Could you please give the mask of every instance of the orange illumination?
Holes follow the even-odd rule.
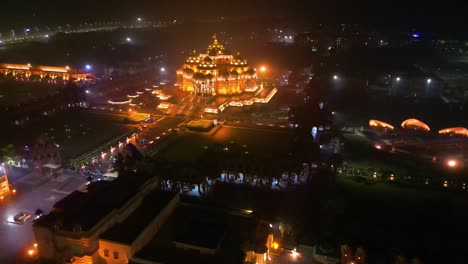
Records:
[[[4,198],[4,196],[0,196],[0,199],[3,200]]]
[[[390,125],[390,124],[377,120],[369,120],[369,126],[374,127],[379,127],[387,129],[394,130],[394,126]]]
[[[265,66],[261,66],[260,69],[261,72],[266,72],[266,67]]]
[[[438,131],[439,134],[455,134],[464,136],[468,136],[468,129],[463,127],[453,127],[451,128],[446,128]]]
[[[403,121],[401,125],[404,128],[408,128],[421,129],[427,131],[431,130],[430,129],[429,126],[421,121],[420,121],[416,119],[408,119],[404,121]]]
[[[451,168],[454,168],[458,166],[458,162],[455,160],[452,159],[447,161],[447,166]]]
[[[14,189],[11,191],[15,194],[16,193],[16,189]]]
[[[27,252],[29,256],[33,256],[34,254],[34,250],[33,249],[29,249],[31,250],[27,250],[29,251]]]
[[[279,248],[279,244],[277,242],[273,242],[272,245],[273,249],[275,249],[275,250]]]

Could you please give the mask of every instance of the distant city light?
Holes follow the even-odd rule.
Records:
[[[163,72],[165,72],[167,70],[163,67],[161,67],[160,71]]]
[[[85,91],[87,95],[88,94],[91,92],[88,90]]]
[[[49,38],[49,35],[47,34],[43,37],[48,38]]]
[[[338,80],[338,76],[336,75],[334,75],[333,78],[334,80]]]
[[[266,72],[266,67],[265,66],[261,66],[260,69],[261,72]]]
[[[137,21],[142,21],[141,17],[139,17],[138,16]]]
[[[399,77],[397,77],[396,80],[398,82],[402,79]]]
[[[126,40],[127,42],[131,42],[133,40],[129,37],[127,37]]]
[[[431,78],[427,79],[427,83],[429,84],[433,81],[430,79]]]
[[[452,159],[447,161],[447,166],[453,168],[457,167],[458,166],[458,162],[455,160]]]
[[[91,65],[87,64],[86,63],[85,67],[88,71],[89,70],[93,67]]]
[[[419,34],[415,33],[411,35],[413,36],[411,37],[418,38],[421,36]]]

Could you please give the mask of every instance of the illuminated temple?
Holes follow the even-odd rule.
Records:
[[[239,94],[243,92],[253,92],[257,90],[257,77],[256,70],[248,65],[247,61],[238,54],[233,55],[226,51],[224,46],[218,42],[216,36],[213,36],[213,41],[208,47],[205,53],[199,54],[193,53],[192,56],[188,57],[183,65],[177,72],[177,83],[184,91],[215,95],[218,94],[222,95],[229,94]]]

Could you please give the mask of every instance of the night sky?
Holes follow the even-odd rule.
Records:
[[[335,0],[320,1],[314,0],[201,0],[97,0],[60,1],[54,0],[25,0],[21,1],[7,0],[2,2],[0,10],[0,28],[4,29],[12,27],[38,25],[49,25],[64,23],[77,23],[87,21],[107,21],[113,19],[129,19],[136,16],[156,17],[167,16],[193,17],[221,15],[226,16],[247,16],[260,18],[279,17],[284,17],[294,21],[299,21],[345,23],[355,23],[372,24],[386,26],[398,26],[402,25],[443,29],[464,29],[468,19],[465,15],[467,11],[467,4],[462,1],[429,1],[395,0],[391,1],[349,0],[345,1]]]

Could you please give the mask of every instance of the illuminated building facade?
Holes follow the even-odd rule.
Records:
[[[216,36],[213,36],[213,42],[208,47],[206,53],[198,54],[194,53],[192,56],[188,57],[183,65],[177,72],[177,83],[184,91],[214,95],[219,94],[223,95],[228,94],[239,94],[243,92],[253,92],[257,90],[257,78],[256,70],[248,65],[248,62],[238,54],[233,55],[226,51],[224,46],[218,42]]]
[[[54,66],[33,66],[30,64],[0,64],[0,74],[5,76],[9,76],[17,78],[23,78],[24,80],[28,80],[36,78],[41,79],[60,80],[67,81],[71,80],[76,81],[91,81],[95,78],[93,73],[74,70],[67,66],[62,67]]]
[[[10,193],[10,188],[8,179],[4,165],[0,164],[0,196],[4,197]]]

